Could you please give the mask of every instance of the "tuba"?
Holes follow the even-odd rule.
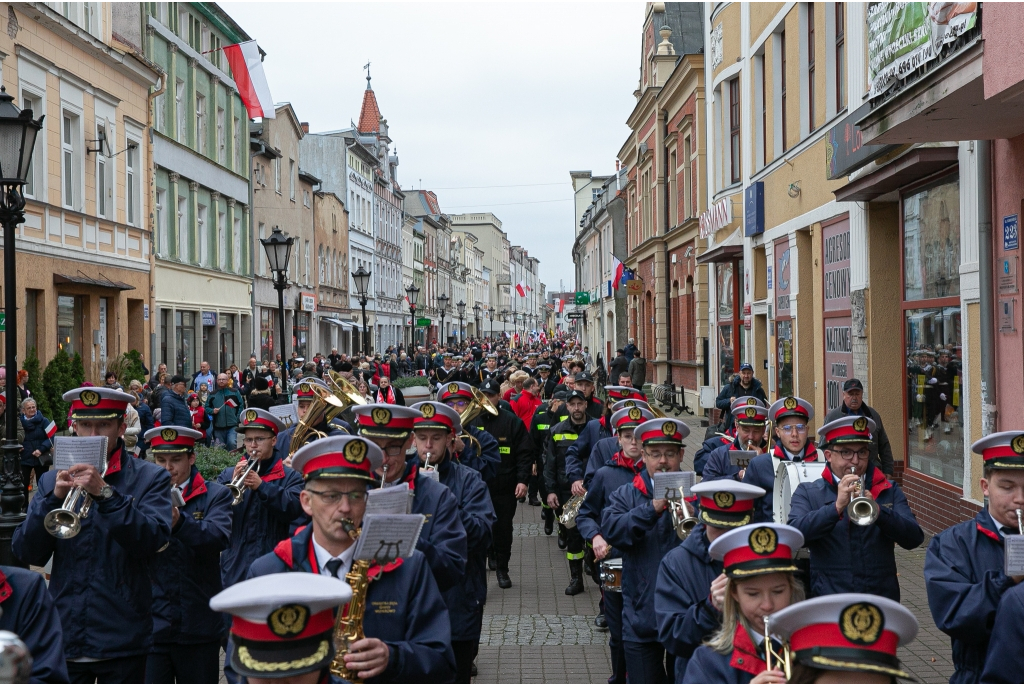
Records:
[[[568,528],[576,528],[576,519],[580,508],[584,501],[586,496],[586,492],[582,495],[572,496],[564,505],[562,509],[562,513],[559,518],[559,523]]]
[[[863,495],[865,486],[863,476],[857,486],[856,494],[851,500],[847,508],[847,513],[852,523],[861,526],[868,526],[873,524],[877,519],[879,515],[879,506],[873,498]],[[851,467],[851,474],[853,471],[853,467]]]
[[[75,485],[68,493],[61,507],[51,511],[44,517],[44,528],[49,534],[58,539],[69,539],[78,535],[81,529],[81,521],[87,517],[93,501],[91,495],[83,488]],[[104,475],[107,467],[106,456],[103,457],[102,470]]]
[[[361,683],[357,673],[348,669],[343,658],[349,651],[351,644],[364,638],[363,622],[368,588],[370,580],[368,574],[371,562],[367,560],[354,560],[345,579],[352,589],[352,597],[347,605],[339,609],[333,634],[333,638],[336,654],[330,665],[331,674],[348,682]],[[354,541],[358,539],[360,531],[351,520],[346,519],[341,522],[346,532]]]
[[[498,409],[492,405],[478,388],[470,386],[474,398],[460,415],[460,422],[464,430],[457,438],[467,441],[475,446],[478,456],[482,456],[482,447],[478,439],[471,435],[466,428],[467,423],[473,420],[483,411],[495,417],[499,415]]]
[[[355,404],[366,404],[365,400],[350,382],[335,372],[329,370],[324,374],[329,390],[315,384],[311,385],[315,396],[303,419],[297,424],[289,446],[289,457],[310,440],[326,437],[325,433],[314,427],[322,423],[329,423]]]

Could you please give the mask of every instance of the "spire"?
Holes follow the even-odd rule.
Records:
[[[374,92],[370,84],[370,63],[364,66],[367,72],[367,87],[364,94],[359,120],[357,128],[360,133],[376,133],[380,131],[380,126],[381,116]]]
[[[366,90],[372,90],[371,84],[371,80],[370,69],[371,63],[368,59],[368,63],[363,67],[367,72],[366,81],[367,79],[367,85]]]

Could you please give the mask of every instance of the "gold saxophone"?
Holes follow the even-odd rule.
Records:
[[[335,656],[330,665],[330,670],[333,675],[352,683],[362,683],[356,672],[348,669],[345,664],[344,658],[353,643],[364,638],[363,624],[369,581],[368,573],[371,561],[367,560],[354,560],[350,570],[346,575],[346,581],[352,589],[352,596],[348,604],[339,610],[333,635],[335,650]],[[360,532],[352,521],[346,519],[341,522],[346,532],[354,541],[358,539]]]

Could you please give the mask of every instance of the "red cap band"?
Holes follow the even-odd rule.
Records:
[[[256,623],[237,616],[233,617],[231,629],[232,634],[244,639],[262,642],[289,642],[314,636],[332,630],[335,622],[332,609],[327,609],[311,616],[305,627],[300,633],[286,638],[276,635],[266,623]]]
[[[370,459],[365,458],[358,462],[354,462],[346,457],[343,453],[337,452],[318,456],[310,459],[302,466],[303,477],[317,471],[334,468],[343,468],[367,474],[371,474],[371,463]]]
[[[391,414],[390,420],[383,424],[379,424],[374,420],[371,412],[368,414],[358,414],[357,419],[360,426],[367,427],[374,427],[392,429],[398,430],[403,429],[407,430],[412,428],[414,424],[414,418],[410,417],[399,417]]]
[[[276,424],[269,420],[259,415],[254,421],[245,422],[242,426],[243,429],[248,428],[265,428],[273,432],[275,436],[278,434],[278,428]]]
[[[672,434],[665,434],[663,430],[660,428],[656,430],[646,432],[641,435],[641,442],[645,442],[653,439],[668,440],[680,443],[681,444],[683,439],[682,434],[678,430]]]
[[[124,413],[127,407],[127,402],[125,401],[106,399],[101,398],[96,404],[88,405],[84,404],[80,399],[73,400],[71,404],[71,409],[72,413],[76,410],[94,411],[95,410],[109,410]]]
[[[793,633],[790,639],[790,647],[792,651],[800,651],[818,647],[841,648],[850,648],[887,654],[892,656],[896,656],[899,639],[896,633],[883,629],[877,641],[872,644],[863,644],[851,642],[844,637],[838,624],[830,622],[805,626]]]
[[[724,567],[728,568],[736,564],[757,560],[770,559],[782,559],[791,560],[793,555],[790,547],[782,544],[778,544],[773,552],[766,554],[757,554],[750,546],[746,545],[737,548],[725,554],[723,562]]]
[[[857,430],[851,425],[846,425],[827,432],[825,436],[825,442],[828,443],[842,437],[855,436],[864,438],[865,442],[871,442],[871,437],[870,432],[866,430]]]
[[[740,499],[733,497],[729,498],[730,506],[726,507],[720,506],[716,504],[714,496],[708,497],[704,496],[700,496],[700,508],[729,513],[740,513],[754,510],[754,499]]]

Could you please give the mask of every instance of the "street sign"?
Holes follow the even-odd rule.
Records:
[[[4,311],[0,311],[0,332],[6,332],[6,315]]]
[[[575,312],[570,312],[565,316],[569,319],[580,319],[584,317],[584,312],[577,312],[573,311]]]
[[[590,293],[586,291],[577,291],[575,293],[574,304],[581,305],[589,305],[591,300]]]
[[[415,326],[422,327],[429,327],[431,324],[431,319],[427,318],[418,318]]]

